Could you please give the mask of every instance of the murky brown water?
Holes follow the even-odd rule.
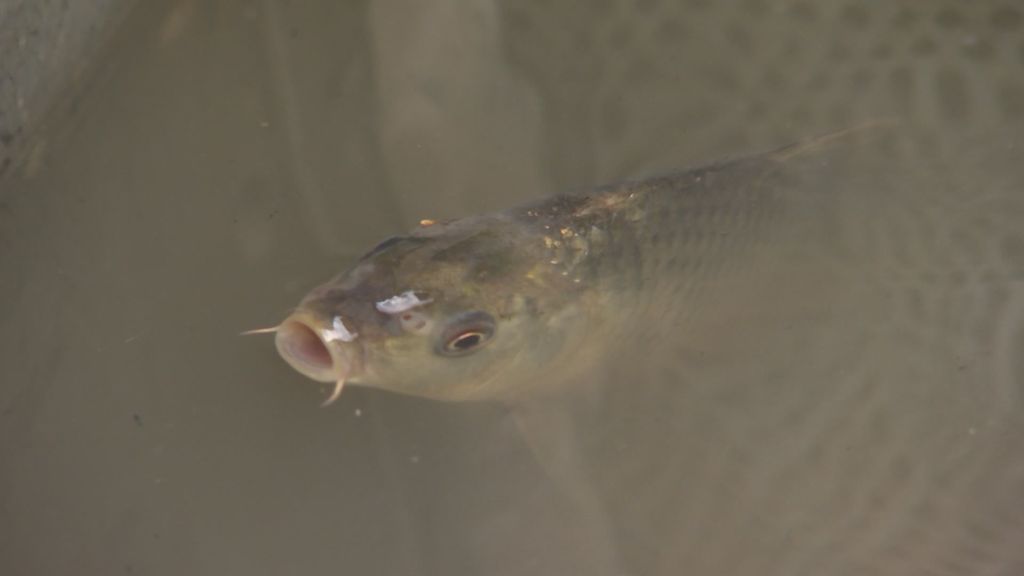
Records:
[[[1024,11],[1012,2],[566,2],[316,2],[142,2],[120,34],[71,114],[55,119],[27,161],[0,184],[0,572],[16,574],[1024,574],[1024,452],[1024,236],[1024,169],[1018,160],[1024,125]],[[238,330],[276,323],[309,288],[343,268],[374,243],[425,218],[448,218],[504,207],[542,195],[761,150],[880,118],[900,118],[900,134],[850,161],[839,149],[810,179],[838,199],[815,214],[835,218],[765,249],[708,299],[651,303],[695,308],[678,337],[641,350],[630,340],[585,395],[530,408],[525,439],[509,407],[436,403],[352,388],[330,409],[317,408],[324,391],[287,369],[267,340],[239,339]]]

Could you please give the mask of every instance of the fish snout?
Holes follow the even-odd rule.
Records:
[[[275,345],[282,358],[295,370],[307,377],[320,382],[344,382],[353,373],[355,366],[354,343],[339,341],[332,329],[320,326],[312,319],[298,315],[293,315],[280,324],[276,332]]]

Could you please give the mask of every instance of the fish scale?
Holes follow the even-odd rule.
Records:
[[[916,574],[958,565],[969,573],[989,565],[1003,569],[1007,551],[1024,530],[1020,521],[1006,516],[994,528],[964,535],[963,522],[986,526],[993,509],[1010,504],[1024,487],[1019,469],[991,472],[1014,464],[1007,456],[1006,438],[1021,433],[1021,370],[1003,350],[1021,350],[1022,317],[1016,305],[1021,291],[1006,275],[986,275],[987,259],[961,259],[956,265],[970,280],[960,287],[938,288],[939,301],[910,319],[897,316],[904,308],[877,304],[907,291],[935,285],[926,274],[935,258],[942,262],[947,251],[915,252],[890,264],[891,248],[904,242],[898,235],[857,256],[860,264],[855,270],[874,274],[860,279],[862,292],[852,291],[851,304],[870,303],[861,322],[843,324],[841,333],[816,333],[827,341],[805,349],[802,358],[822,365],[784,366],[780,372],[796,386],[763,375],[731,375],[729,368],[714,366],[704,375],[719,387],[703,384],[699,364],[650,360],[660,366],[679,366],[678,374],[648,375],[626,356],[618,359],[630,369],[612,380],[660,382],[657,396],[645,404],[636,385],[606,401],[610,410],[662,415],[657,421],[680,427],[671,433],[655,434],[632,423],[606,432],[608,446],[631,445],[630,437],[646,440],[645,451],[668,455],[685,468],[671,470],[665,459],[633,461],[611,453],[592,457],[609,476],[599,481],[635,531],[646,535],[672,533],[671,541],[682,545],[664,557],[664,568],[687,566],[699,573],[821,574],[832,573]],[[792,535],[801,545],[784,551],[763,550],[740,517],[756,511],[776,519],[771,529]],[[681,439],[695,436],[712,438],[720,448],[732,447],[716,457],[694,452]],[[744,558],[776,559],[776,570],[735,565],[730,550],[743,550]],[[660,496],[639,509],[627,487],[640,485]],[[668,508],[677,512],[665,527],[643,529]],[[815,518],[814,510],[828,510],[828,525],[809,520],[801,527],[799,514]],[[983,234],[984,242],[968,251],[976,256],[999,241]],[[732,343],[730,352],[748,364],[751,357]],[[723,256],[714,245],[701,245],[707,257]],[[677,293],[699,308],[701,294]],[[707,414],[730,414],[726,423],[709,421]],[[771,399],[750,392],[749,386],[764,387]],[[676,397],[665,385],[690,389]],[[649,328],[664,320],[663,315],[640,326]],[[922,411],[903,412],[905,406],[921,406]],[[956,222],[938,228],[956,231]],[[853,355],[835,357],[837,348]],[[771,460],[757,457],[759,452],[772,454]],[[963,358],[973,358],[965,372]],[[652,437],[665,443],[650,445]]]

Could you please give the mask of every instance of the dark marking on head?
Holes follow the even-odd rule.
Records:
[[[385,250],[401,241],[404,237],[396,236],[392,236],[380,242],[371,250],[362,257],[362,259],[367,259]]]
[[[409,252],[426,244],[428,239],[416,236],[392,236],[381,242],[359,260],[364,261],[379,255],[399,246],[403,246],[406,248],[405,252]]]

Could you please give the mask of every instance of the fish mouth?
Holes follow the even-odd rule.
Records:
[[[305,376],[319,382],[332,382],[336,384],[334,392],[326,403],[334,402],[340,392],[342,387],[357,371],[361,360],[357,343],[340,341],[332,337],[332,330],[305,314],[297,313],[281,323],[275,331],[275,345],[281,357],[294,369]]]

